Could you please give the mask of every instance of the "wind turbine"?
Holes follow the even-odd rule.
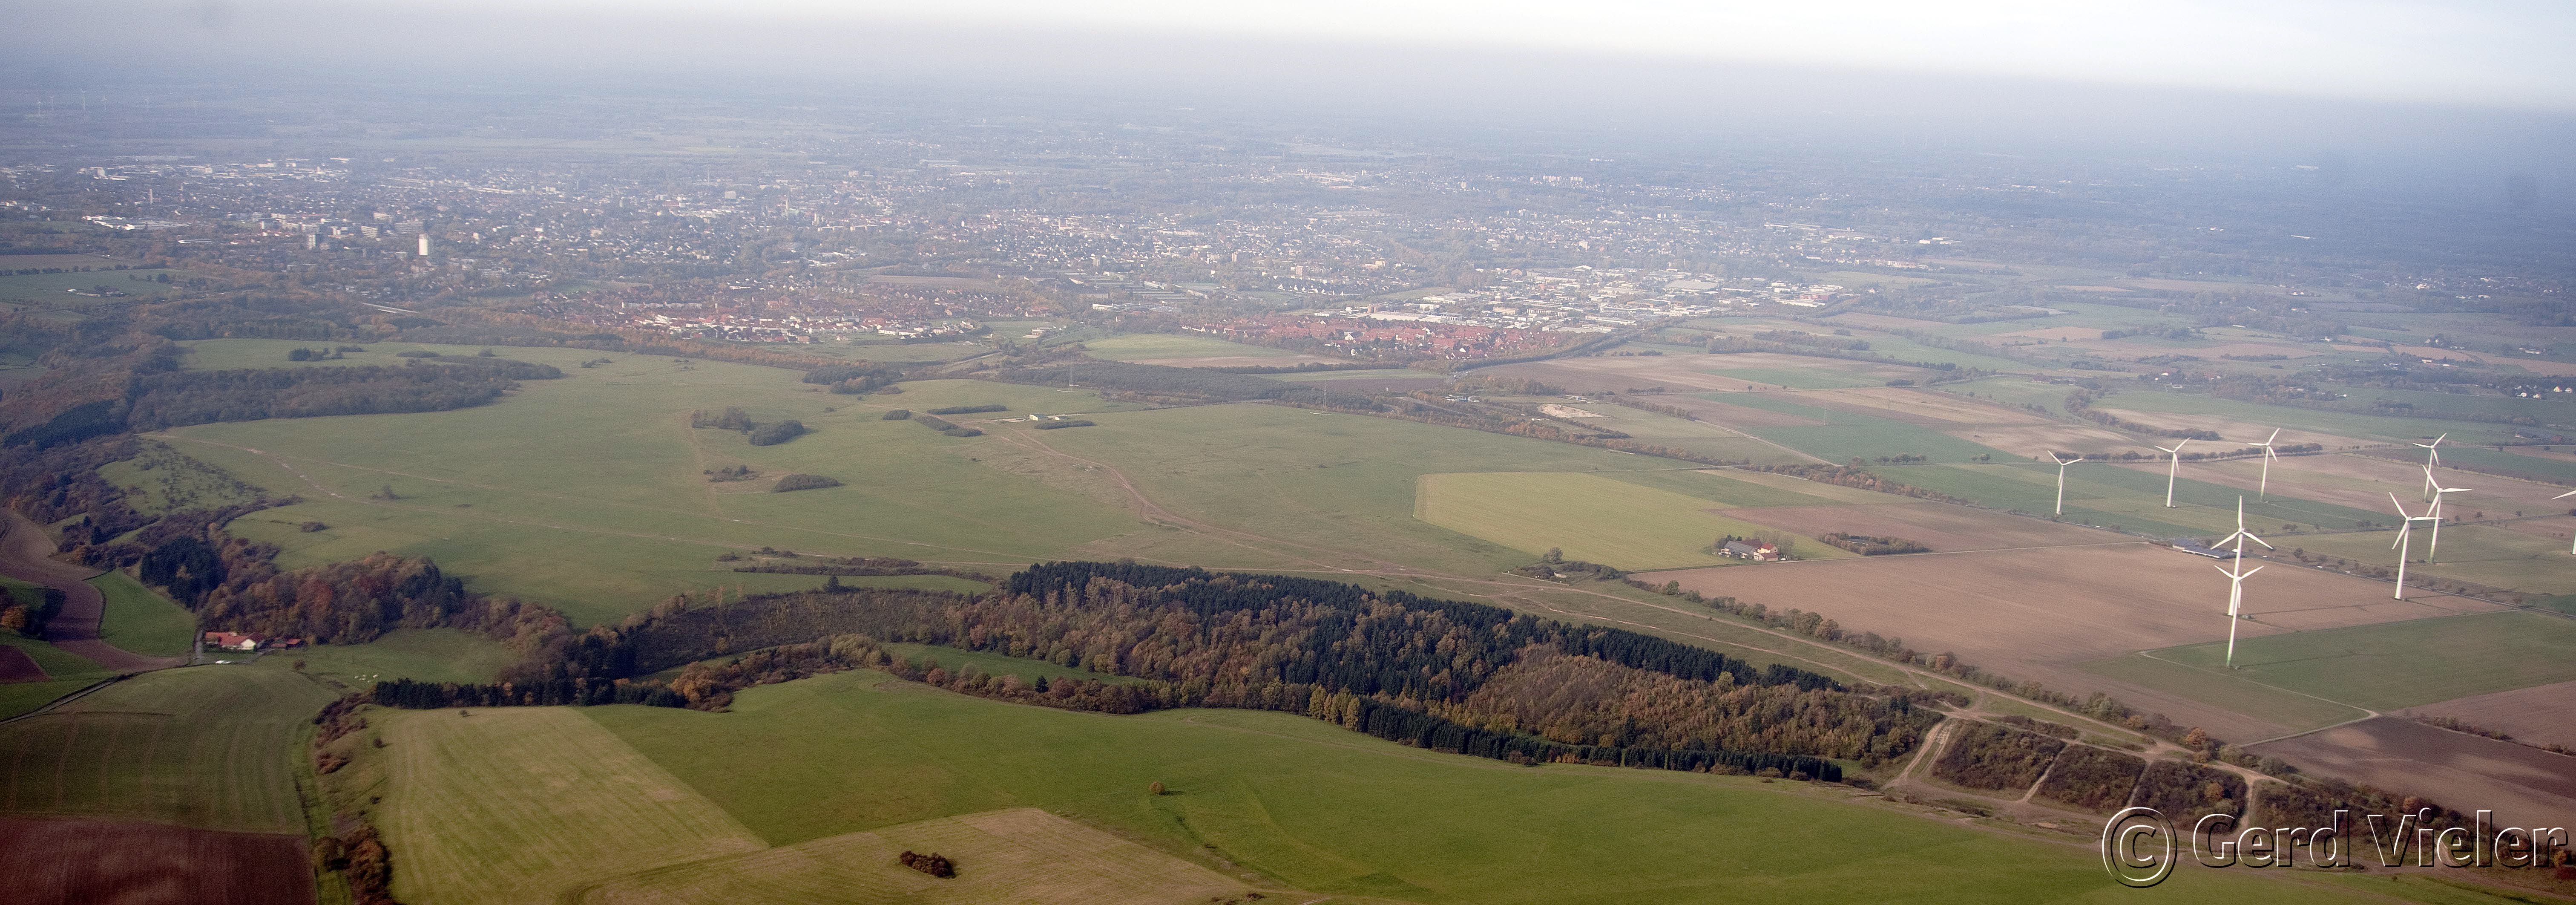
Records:
[[[2437,555],[2439,530],[2441,524],[2444,495],[2454,492],[2467,492],[2470,488],[2444,488],[2433,482],[2430,465],[2426,469],[2427,483],[2433,486],[2433,492],[2429,514],[2433,520],[2433,531],[2428,548],[2428,563]]]
[[[2238,526],[2237,531],[2217,543],[2222,546],[2233,541],[2236,546],[2230,568],[2214,567],[2231,578],[2231,588],[2228,610],[2230,629],[2225,665],[2232,668],[2232,659],[2242,602],[2242,582],[2264,566],[2258,566],[2252,570],[2243,570],[2243,541],[2251,539],[2271,550],[2272,546],[2245,529],[2240,495],[2238,507]]]
[[[2576,491],[2569,491],[2568,493],[2564,493],[2552,498],[2553,500],[2564,499],[2570,496],[2576,496]],[[2576,553],[2576,540],[2571,540],[2571,553]]]
[[[2258,486],[2258,498],[2268,499],[2268,471],[2271,464],[2277,460],[2273,441],[2277,439],[2280,429],[2275,429],[2266,441],[2251,445],[2263,448],[2263,463],[2261,480]]]
[[[2052,451],[2051,456],[2059,466],[2057,485],[2056,514],[2062,516],[2063,510],[2063,495],[2066,467],[2085,460],[2080,456],[2070,460],[2061,459],[2056,452]]]
[[[2428,461],[2425,467],[2426,479],[2425,484],[2425,492],[2428,498],[2434,498],[2439,487],[2432,475],[2432,469],[2439,466],[2438,446],[2447,436],[2446,432],[2438,436],[2431,444],[2421,443],[2412,444],[2428,450]]]
[[[2175,483],[2178,477],[2179,455],[2180,450],[2188,443],[2188,437],[2177,442],[2176,446],[2169,449],[2160,446],[2154,447],[2172,455],[2172,462],[2169,473],[2168,493],[2165,504],[2166,508],[2174,508],[2173,498]]]
[[[2397,539],[2391,547],[2400,549],[2401,555],[2398,571],[2396,588],[2392,595],[2394,599],[2403,600],[2405,569],[2411,550],[2410,537],[2412,524],[2418,521],[2435,521],[2438,527],[2438,520],[2431,515],[2428,507],[2428,515],[2420,516],[2407,515],[2393,494],[2388,495],[2402,520]]]

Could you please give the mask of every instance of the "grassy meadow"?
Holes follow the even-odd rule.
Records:
[[[2444,524],[2437,562],[2423,563],[2430,538],[2430,530],[2420,527],[2412,534],[2408,547],[2414,561],[2408,567],[2409,576],[2430,575],[2534,594],[2576,594],[2576,556],[2571,556],[2568,541],[2490,525]],[[2298,537],[2295,546],[2374,565],[2394,566],[2397,556],[2394,529]]]
[[[196,633],[194,615],[184,608],[144,586],[132,576],[121,570],[113,570],[90,579],[88,583],[102,591],[105,602],[99,633],[101,640],[129,652],[154,656],[185,656],[193,649]]]
[[[1243,344],[1193,334],[1123,334],[1104,338],[1082,340],[1086,353],[1094,357],[1119,361],[1220,357],[1297,358],[1300,353],[1281,349]]]
[[[1731,563],[1736,561],[1707,552],[1719,536],[1749,536],[1774,529],[1714,513],[1711,499],[1588,473],[1506,473],[1441,473],[1422,476],[1417,494],[1417,517],[1428,523],[1504,545],[1534,556],[1554,547],[1568,558],[1606,564],[1632,571]],[[1798,546],[1801,558],[1842,558],[1857,555],[1819,543]],[[1713,485],[1725,478],[1693,474]],[[1748,484],[1760,491],[1780,492]]]

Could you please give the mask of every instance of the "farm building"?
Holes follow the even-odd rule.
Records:
[[[2203,545],[2196,540],[2184,539],[2176,539],[2171,542],[2172,549],[2182,552],[2214,559],[2230,559],[2236,555],[2231,551],[2214,549]]]
[[[271,644],[271,639],[262,634],[221,631],[204,632],[203,640],[207,646],[221,650],[256,651]],[[301,639],[287,639],[277,645],[287,647],[297,646]]]
[[[1724,543],[1719,552],[1725,556],[1762,562],[1776,561],[1780,558],[1777,546],[1770,543],[1749,543],[1744,541],[1730,540]]]

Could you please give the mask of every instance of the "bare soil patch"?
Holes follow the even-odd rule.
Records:
[[[2409,714],[2449,717],[2482,728],[2501,731],[2526,741],[2576,747],[2576,681],[2504,691],[2447,701],[2408,710]],[[2563,769],[2576,774],[2576,757],[2563,762]]]
[[[2277,755],[2306,770],[2334,775],[2427,798],[2464,813],[2480,809],[2494,809],[2499,825],[2576,825],[2576,761],[2529,747],[2435,728],[2404,718],[2382,716],[2291,739],[2249,747],[2253,753]]]
[[[44,681],[51,678],[27,653],[15,647],[0,647],[0,683],[10,683]]]
[[[6,878],[8,900],[29,905],[182,905],[292,905],[316,901],[306,839],[292,835],[225,832],[136,822],[0,817],[0,878]]]
[[[1813,537],[1833,530],[1858,535],[1901,537],[1921,542],[1940,552],[1948,552],[2122,542],[2128,539],[2115,533],[1939,503],[1913,502],[1870,506],[1803,506],[1721,510],[1725,515]]]

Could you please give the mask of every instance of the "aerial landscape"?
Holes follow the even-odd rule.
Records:
[[[966,4],[953,10],[553,5],[375,10],[140,2],[80,10],[23,5],[0,74],[0,864],[13,902],[1148,903],[2049,902],[2251,897],[2277,902],[2576,902],[2576,165],[2576,75],[2533,42],[2576,36],[2576,18],[2474,3],[2455,27],[2513,33],[2491,84],[2443,67],[2491,53],[2431,39],[2403,90],[2367,78],[2336,41],[2414,46],[2402,20],[2288,24],[2266,12],[2090,12],[2047,28],[2118,31],[2195,60],[2202,31],[2284,29],[2332,85],[2246,67],[2194,81],[2100,60],[1998,67],[1907,55],[1917,35],[1999,42],[2008,4],[1962,4],[1959,23],[1852,25],[1849,50],[1892,54],[1873,67],[1770,53],[1816,21],[1779,9],[1585,11],[1634,32],[1740,26],[1729,51],[1606,36],[1513,11],[1433,41],[1454,3],[1392,4],[1384,43],[1332,43],[1288,13]]]

